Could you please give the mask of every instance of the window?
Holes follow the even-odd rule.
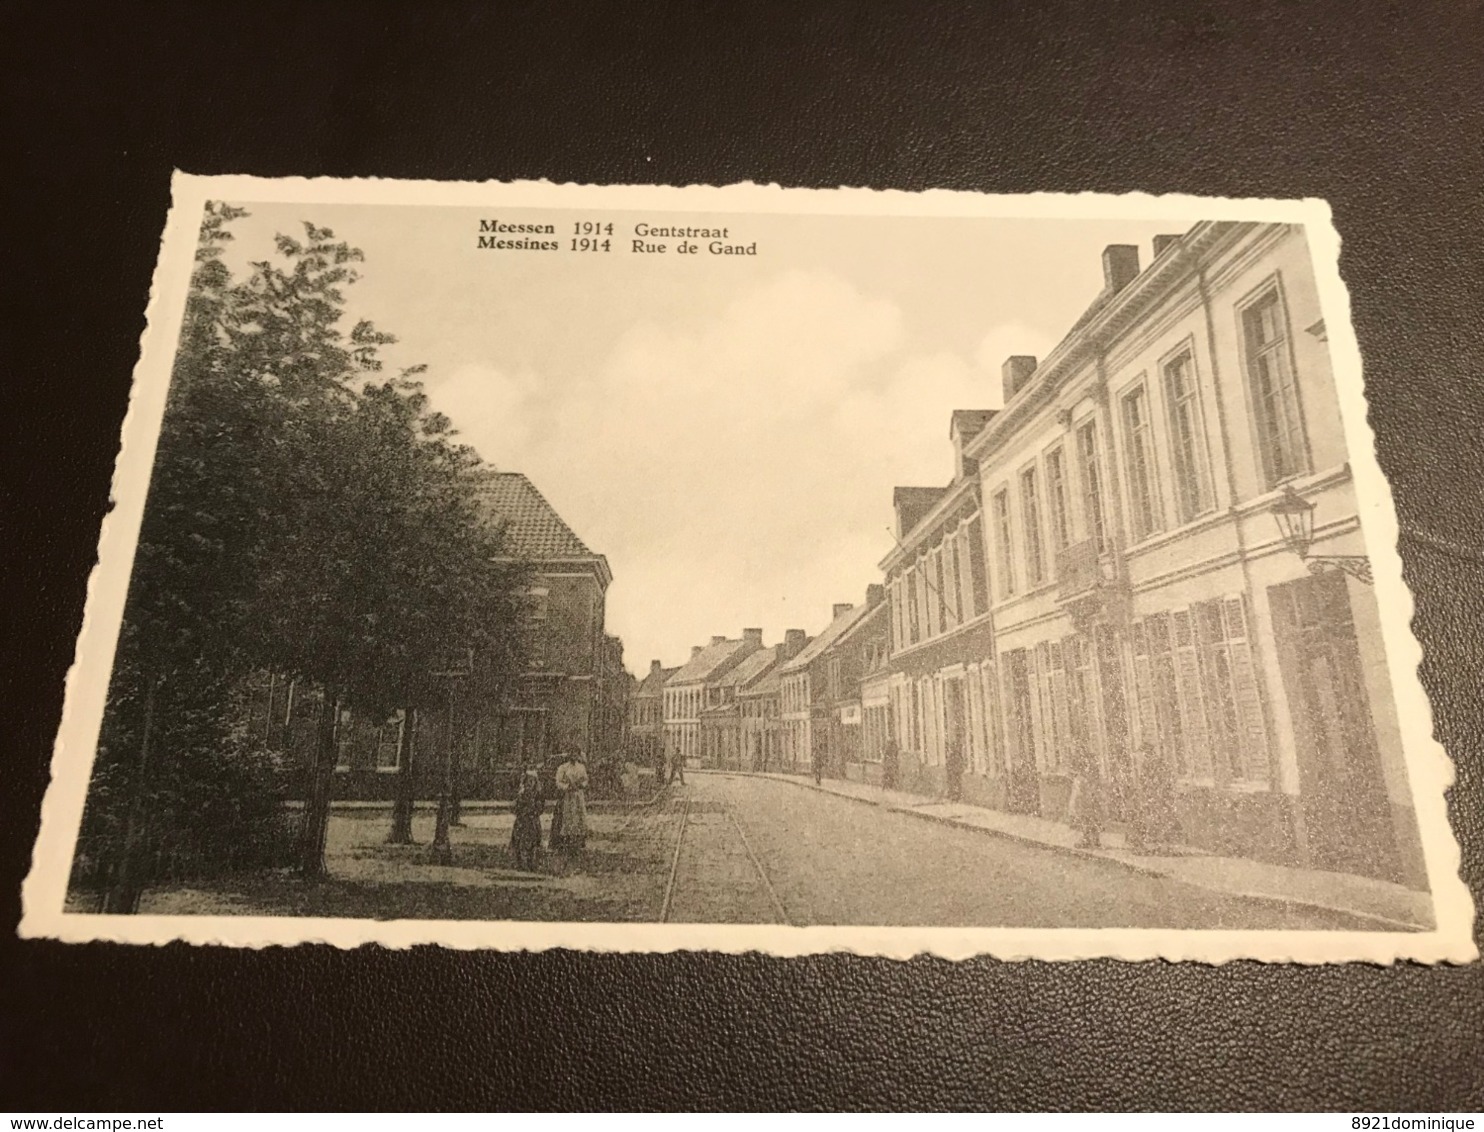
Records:
[[[910,643],[915,644],[920,641],[920,626],[917,578],[915,570],[909,570],[907,577],[907,606]]]
[[[1052,542],[1056,551],[1064,550],[1071,541],[1070,514],[1063,451],[1059,446],[1045,455],[1046,480]]]
[[[548,606],[548,591],[543,588],[530,590],[527,621],[528,635],[528,659],[532,668],[544,667],[548,659],[548,635],[547,628]]]
[[[1022,516],[1025,541],[1025,559],[1027,566],[1027,581],[1030,586],[1038,585],[1045,580],[1045,565],[1036,468],[1032,466],[1022,472],[1020,478]]]
[[[965,526],[959,526],[955,536],[955,565],[958,577],[957,595],[963,622],[973,619],[980,611],[976,606],[974,598],[974,589],[971,576],[971,553],[969,541],[969,529]]]
[[[930,585],[933,592],[929,602],[929,636],[936,636],[944,631],[947,613],[943,572],[942,549],[934,549],[929,558],[930,570]]]
[[[1176,510],[1179,522],[1187,522],[1210,510],[1214,504],[1208,472],[1204,428],[1192,356],[1188,349],[1166,363],[1163,368],[1165,397],[1169,417]]]
[[[968,535],[974,604],[974,608],[981,613],[989,608],[988,581],[985,557],[985,546],[982,521],[977,513],[968,525]]]
[[[960,565],[958,541],[956,535],[949,535],[944,544],[945,593],[948,610],[948,625],[953,628],[964,621],[960,584]]]
[[[399,764],[399,752],[404,722],[404,713],[399,711],[379,729],[375,756],[375,764],[378,770],[395,770]]]
[[[1246,364],[1253,400],[1264,478],[1269,487],[1309,470],[1309,456],[1298,391],[1290,358],[1286,316],[1279,291],[1274,287],[1242,311],[1243,334],[1246,350]]]
[[[1142,384],[1123,396],[1122,402],[1132,524],[1136,542],[1162,529],[1163,525],[1156,473],[1152,433],[1150,427],[1147,389]]]
[[[1212,744],[1221,760],[1221,769],[1230,779],[1261,783],[1269,778],[1266,730],[1260,693],[1246,625],[1245,604],[1241,597],[1203,602],[1191,610],[1201,652],[1201,666]]]
[[[1107,534],[1103,506],[1103,498],[1096,426],[1090,421],[1078,428],[1077,443],[1081,474],[1084,511],[1088,537],[1093,543],[1098,553],[1102,555],[1107,549]]]
[[[1013,595],[1015,591],[1013,569],[1013,555],[1009,497],[1007,489],[1000,489],[993,498],[994,518],[996,533],[997,564],[999,575],[1001,597],[1007,597]]]

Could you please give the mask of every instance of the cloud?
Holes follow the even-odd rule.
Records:
[[[898,483],[946,483],[952,471],[946,430],[951,409],[998,405],[998,368],[1005,354],[1045,348],[1037,335],[1015,326],[991,330],[973,360],[949,353],[911,354],[901,309],[826,272],[790,271],[744,292],[722,309],[688,327],[639,323],[622,335],[596,372],[570,375],[504,371],[483,365],[465,366],[430,388],[433,401],[492,464],[526,472],[589,546],[608,556],[616,578],[608,602],[610,630],[624,636],[629,668],[642,671],[652,656],[677,664],[693,643],[760,624],[772,642],[789,626],[818,632],[836,601],[860,601],[890,543],[891,488]]]

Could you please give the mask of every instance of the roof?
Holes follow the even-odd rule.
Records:
[[[836,645],[842,644],[851,638],[863,632],[874,623],[884,619],[888,604],[884,599],[869,607],[867,612],[845,628],[835,640]]]
[[[666,681],[667,685],[703,682],[719,671],[726,671],[742,651],[753,651],[750,643],[744,639],[730,639],[703,648]]]
[[[663,687],[667,680],[679,670],[678,667],[662,668],[658,672],[652,671],[646,674],[644,678],[638,682],[634,695],[648,697],[658,697],[662,695]]]
[[[792,673],[804,668],[832,645],[859,620],[873,608],[862,603],[851,607],[836,618],[793,658],[780,667],[780,673]]]
[[[734,686],[740,689],[746,687],[753,680],[765,673],[776,661],[778,654],[778,646],[760,649],[746,657],[716,682],[721,686]]]
[[[489,515],[504,524],[506,551],[514,557],[531,560],[552,559],[597,558],[564,521],[525,475],[515,472],[490,472],[478,492],[479,499]]]
[[[950,433],[956,428],[966,436],[974,435],[995,416],[998,410],[979,409],[959,409],[953,411],[950,418]]]

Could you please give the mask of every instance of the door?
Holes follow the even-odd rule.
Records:
[[[945,681],[945,774],[947,795],[950,800],[959,801],[962,795],[962,779],[965,768],[966,717],[964,680],[955,678]]]
[[[1377,739],[1364,680],[1345,575],[1331,571],[1269,589],[1281,668],[1293,718],[1300,779],[1301,803],[1310,856],[1315,867],[1399,880],[1399,865]]]

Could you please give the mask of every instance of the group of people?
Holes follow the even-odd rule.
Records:
[[[515,824],[512,832],[511,847],[517,867],[535,872],[543,839],[542,820],[548,798],[554,794],[555,802],[547,843],[551,852],[570,857],[581,853],[585,848],[588,830],[586,804],[586,792],[589,782],[583,752],[562,753],[548,783],[539,768],[531,767],[524,771],[514,799]]]

